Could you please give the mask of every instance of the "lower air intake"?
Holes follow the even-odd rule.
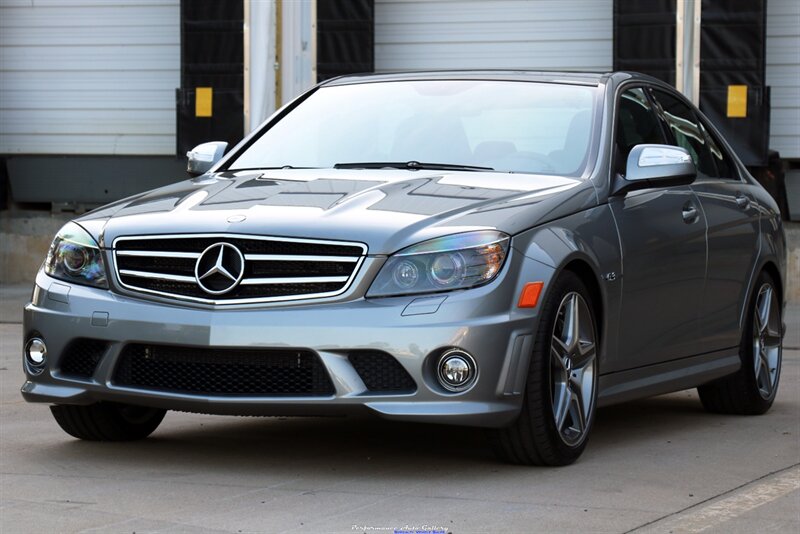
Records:
[[[401,364],[392,355],[379,351],[355,351],[348,354],[349,360],[370,392],[407,393],[413,393],[417,388],[416,383]]]
[[[328,374],[318,356],[312,352],[303,350],[218,349],[135,344],[123,348],[114,376],[114,384],[138,388],[199,395],[218,396],[312,397],[333,395],[335,391]]]
[[[89,339],[77,339],[69,344],[62,354],[59,367],[61,374],[72,377],[85,378],[91,378],[103,356],[104,356],[109,346],[108,342],[99,340]]]

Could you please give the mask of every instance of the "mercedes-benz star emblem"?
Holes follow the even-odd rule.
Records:
[[[243,277],[244,271],[244,258],[239,249],[228,243],[220,242],[212,245],[205,249],[196,262],[195,271],[195,277],[199,286],[209,294],[216,295],[227,293],[236,287]]]

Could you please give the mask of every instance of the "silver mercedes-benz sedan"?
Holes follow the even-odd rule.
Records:
[[[24,312],[24,399],[49,404],[56,421],[69,435],[88,440],[142,439],[155,430],[167,410],[246,415],[338,415],[368,413],[390,419],[488,427],[497,452],[512,463],[558,465],[574,462],[585,448],[598,406],[695,387],[705,408],[722,413],[762,414],[774,403],[781,367],[785,241],[777,205],[750,175],[714,126],[678,92],[655,79],[631,73],[590,74],[487,71],[348,76],[321,83],[282,109],[227,154],[225,143],[205,143],[188,154],[192,179],[116,202],[71,221],[56,235]]]

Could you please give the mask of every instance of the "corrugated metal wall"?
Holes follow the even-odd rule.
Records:
[[[175,90],[180,84],[180,37],[179,0],[0,0],[0,154],[88,154],[167,155],[175,152]]]
[[[175,137],[174,89],[179,85],[180,59],[179,0],[0,0],[0,154],[104,154],[165,155],[174,153]],[[377,71],[449,68],[522,68],[608,70],[612,64],[612,0],[375,0],[375,59]],[[771,146],[785,157],[800,158],[800,4],[794,0],[768,0],[767,82],[772,88]]]
[[[375,0],[375,62],[377,71],[428,69],[489,68],[510,68],[584,70],[610,70],[612,65],[613,16],[613,0]]]
[[[771,98],[772,108],[770,130],[770,148],[778,150],[783,158],[800,158],[800,0],[767,0],[766,84],[772,87]]]

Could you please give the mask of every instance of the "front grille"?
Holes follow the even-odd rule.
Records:
[[[370,392],[391,392],[395,393],[404,392],[412,393],[417,389],[414,381],[402,365],[393,357],[386,353],[378,351],[355,351],[348,354],[348,359]]]
[[[130,344],[123,349],[114,373],[114,383],[118,385],[169,392],[216,396],[258,396],[277,397],[298,396],[302,397],[331,396],[335,391],[327,372],[316,353],[305,350],[273,350],[176,347],[160,345]]]
[[[77,339],[69,344],[62,354],[60,362],[60,370],[63,375],[84,378],[90,378],[93,376],[98,364],[107,351],[109,344],[105,341],[90,339]]]
[[[343,293],[354,279],[366,253],[366,246],[359,243],[322,241],[268,237],[258,237],[224,234],[199,234],[197,235],[122,237],[115,240],[113,251],[116,274],[121,285],[127,289],[214,304],[228,304],[328,297]],[[197,277],[216,269],[217,252],[222,246],[226,251],[218,257],[229,274],[214,271],[200,283]]]

